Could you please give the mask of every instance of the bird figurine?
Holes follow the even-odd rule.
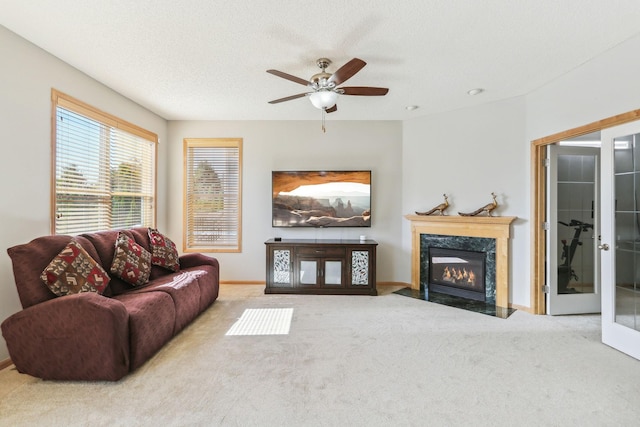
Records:
[[[430,215],[436,213],[434,212],[439,212],[440,215],[445,215],[445,211],[449,206],[448,200],[448,196],[445,194],[443,194],[444,200],[444,202],[427,211],[423,212],[416,212],[417,215]]]
[[[493,202],[486,205],[474,211],[469,213],[465,213],[459,212],[460,217],[461,216],[476,216],[484,212],[486,212],[488,216],[492,216],[492,211],[496,209],[498,206],[498,204],[496,200],[496,194],[492,192],[491,194],[493,199]]]

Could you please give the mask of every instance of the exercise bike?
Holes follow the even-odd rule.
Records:
[[[568,286],[571,280],[578,280],[578,276],[572,268],[571,264],[576,251],[577,247],[582,245],[580,238],[581,233],[593,229],[593,225],[573,219],[568,224],[558,220],[558,223],[565,226],[574,228],[574,235],[569,245],[566,239],[561,240],[562,246],[561,263],[558,267],[558,294],[574,293],[578,293],[580,292]]]

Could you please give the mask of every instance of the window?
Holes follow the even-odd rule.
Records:
[[[103,230],[125,228],[136,226],[155,226],[156,203],[155,192],[155,175],[157,135],[103,112],[58,91],[52,90],[53,117],[52,194],[52,234],[78,234]]]
[[[183,248],[184,252],[241,252],[241,185],[242,139],[184,139],[184,229]]]

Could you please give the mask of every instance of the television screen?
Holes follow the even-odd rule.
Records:
[[[272,227],[371,227],[371,171],[272,171]]]

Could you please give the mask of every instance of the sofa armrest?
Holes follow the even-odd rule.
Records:
[[[6,341],[10,356],[19,372],[45,379],[68,380],[118,380],[129,372],[129,317],[124,305],[120,302],[95,293],[82,293],[57,298],[31,306],[7,318],[1,325],[3,335]]]
[[[181,268],[186,268],[195,267],[203,265],[209,265],[214,267],[219,272],[219,263],[217,259],[212,257],[207,256],[200,253],[188,253],[183,255],[179,259]]]

